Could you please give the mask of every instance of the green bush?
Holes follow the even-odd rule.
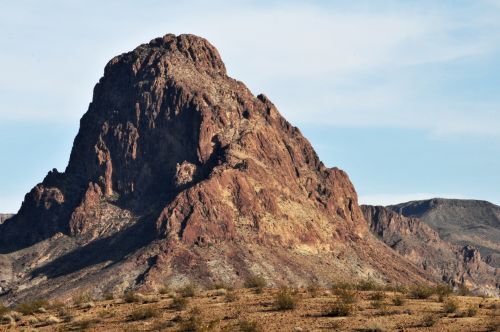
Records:
[[[478,308],[473,305],[470,305],[465,311],[465,316],[469,317],[473,317],[477,315]]]
[[[297,300],[296,298],[291,292],[288,288],[281,288],[278,292],[275,299],[275,306],[276,310],[290,310],[295,308],[297,304]]]
[[[449,314],[449,313],[453,313],[457,311],[459,306],[457,301],[454,299],[448,299],[443,305],[443,312]]]
[[[150,318],[156,317],[158,316],[158,312],[152,308],[148,307],[149,308],[140,308],[133,311],[130,315],[130,321],[146,320]]]
[[[78,293],[73,296],[72,301],[74,305],[79,305],[93,301],[93,300],[92,296],[90,292],[80,292],[82,293]]]
[[[410,289],[410,296],[415,299],[427,299],[433,295],[434,291],[432,288],[426,286],[418,285],[420,286],[415,286]]]

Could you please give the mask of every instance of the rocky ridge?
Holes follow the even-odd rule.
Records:
[[[436,230],[442,239],[461,246],[473,246],[479,250],[484,261],[495,267],[500,268],[500,207],[487,201],[475,200],[434,198],[429,200],[413,201],[387,207],[408,217],[416,217]]]
[[[81,120],[68,165],[64,172],[53,170],[27,194],[19,212],[0,227],[0,257],[3,275],[1,287],[7,301],[16,301],[34,294],[38,296],[63,297],[84,289],[96,294],[139,288],[152,289],[164,283],[181,284],[191,280],[202,283],[218,281],[233,283],[253,274],[262,275],[273,284],[286,283],[305,284],[312,281],[327,284],[333,279],[371,278],[377,281],[426,283],[433,279],[376,239],[369,231],[357,202],[356,192],[344,170],[324,166],[309,143],[296,128],[284,119],[266,95],[253,96],[243,83],[229,77],[217,50],[203,38],[190,35],[177,36],[168,34],[112,59],[105,67],[104,75],[94,89],[93,99]]]
[[[442,239],[438,233],[428,225],[415,217],[406,217],[386,207],[362,205],[361,207],[371,232],[400,254],[424,270],[441,280],[454,286],[463,285],[478,293],[496,296],[500,296],[500,269],[490,266],[482,260],[480,252],[471,245],[454,245]]]

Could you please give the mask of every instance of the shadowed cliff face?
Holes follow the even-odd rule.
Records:
[[[131,287],[139,285],[150,287],[165,279],[182,280],[193,278],[204,281],[216,279],[240,280],[250,273],[262,274],[271,281],[292,280],[303,283],[309,280],[330,281],[333,273],[340,278],[371,276],[380,280],[409,280],[427,282],[427,277],[406,261],[393,253],[370,235],[357,201],[357,195],[346,173],[336,168],[325,167],[300,131],[285,120],[265,95],[253,96],[243,83],[228,77],[217,50],[204,39],[190,35],[167,35],[112,59],[106,66],[103,77],[95,87],[93,99],[86,114],[82,118],[65,173],[54,170],[27,195],[18,214],[0,227],[0,251],[12,257],[12,270],[22,275],[5,288],[12,290],[28,278],[49,278],[48,282],[36,284],[31,292],[46,293],[72,276],[82,276],[76,287],[89,287],[98,281],[107,280],[101,287]]]
[[[361,205],[364,214],[371,232],[404,257],[408,259],[437,278],[453,285],[465,284],[470,288],[485,294],[498,296],[500,292],[500,271],[482,261],[479,251],[473,247],[454,245],[440,238],[438,233],[425,223],[416,218],[408,218],[385,207]]]

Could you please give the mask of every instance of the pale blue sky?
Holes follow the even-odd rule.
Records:
[[[207,38],[219,49],[231,76],[245,82],[255,94],[263,92],[277,105],[283,115],[299,128],[312,143],[327,166],[337,166],[347,171],[359,194],[361,202],[386,204],[435,196],[484,199],[500,204],[500,1],[181,1],[0,1],[0,212],[16,212],[25,194],[54,167],[63,170],[67,163],[73,139],[78,129],[78,121],[90,103],[93,87],[103,73],[104,64],[114,56],[166,33],[193,33]]]

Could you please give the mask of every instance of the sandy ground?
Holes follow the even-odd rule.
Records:
[[[155,294],[139,295],[135,302],[128,303],[123,299],[104,300],[98,301],[85,299],[78,304],[53,304],[30,314],[21,314],[17,312],[4,313],[0,331],[157,331],[314,331],[500,331],[500,300],[491,298],[452,296],[458,305],[456,312],[444,313],[444,304],[438,300],[436,295],[424,300],[410,299],[408,295],[391,292],[384,292],[380,301],[373,301],[374,291],[356,291],[353,310],[348,317],[331,317],[327,315],[331,307],[341,300],[330,290],[320,289],[314,294],[305,289],[292,291],[292,297],[295,301],[295,308],[287,310],[278,310],[276,300],[279,290],[266,288],[259,294],[253,289],[238,289],[230,292],[224,289],[201,291],[197,291],[195,297],[186,297],[185,308],[173,308],[174,297],[183,297],[178,293],[171,291],[166,294]],[[399,306],[394,305],[393,298],[398,296],[404,299],[404,304]],[[477,308],[475,314],[471,317],[464,315],[469,307]]]

